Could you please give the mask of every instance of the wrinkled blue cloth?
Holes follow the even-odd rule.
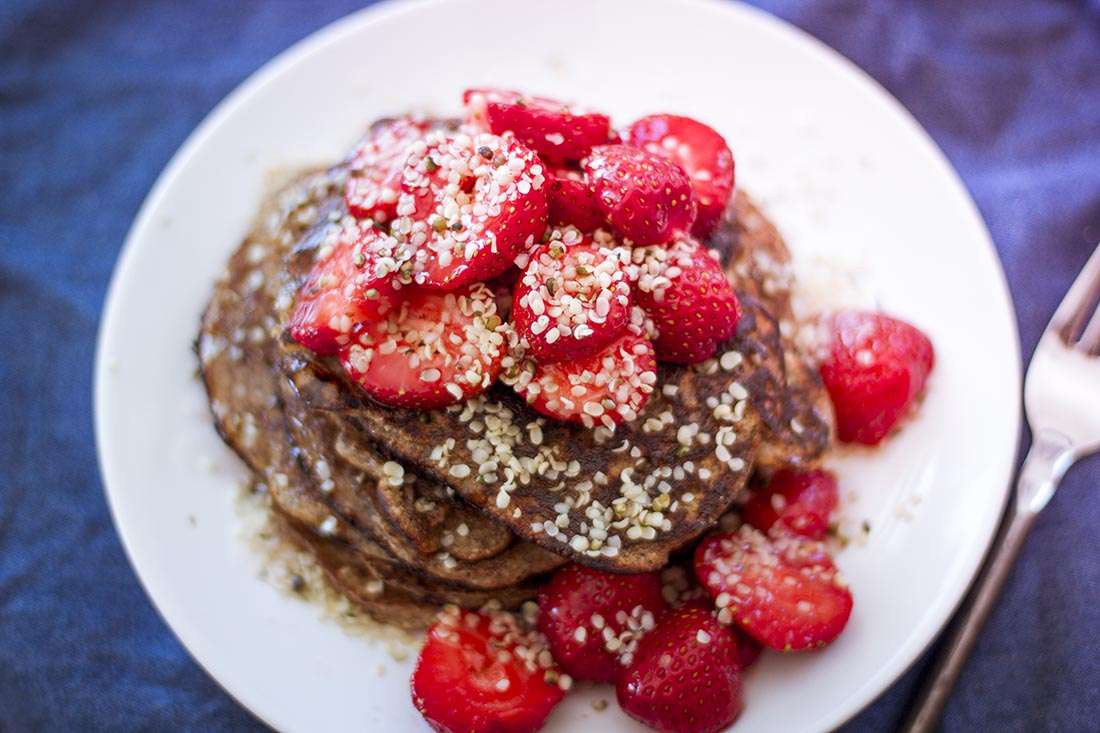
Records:
[[[184,138],[221,98],[269,58],[303,36],[361,5],[351,0],[293,2],[6,0],[0,5],[0,422],[0,730],[246,730],[263,728],[195,664],[154,611],[126,561],[108,513],[95,460],[90,397],[94,336],[109,276],[131,220],[155,178]],[[845,53],[902,100],[941,145],[972,191],[1001,254],[1016,302],[1024,354],[1030,354],[1051,311],[1100,238],[1100,3],[1045,0],[890,2],[870,0],[762,0],[758,3]],[[1076,467],[1043,515],[946,711],[946,731],[1096,731],[1100,699],[1100,550],[1095,539],[1100,520],[1100,462]],[[926,658],[848,726],[851,731],[885,731],[897,723],[927,664]]]

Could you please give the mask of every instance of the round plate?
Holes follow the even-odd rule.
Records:
[[[101,464],[114,517],[132,562],[160,612],[198,661],[236,698],[271,725],[282,730],[353,729],[427,730],[409,701],[409,661],[396,663],[379,643],[350,636],[308,604],[292,600],[258,578],[259,560],[239,538],[234,487],[246,474],[212,429],[191,348],[199,317],[225,261],[247,230],[270,172],[336,160],[372,118],[414,109],[457,114],[464,86],[499,85],[575,100],[606,110],[622,124],[646,112],[669,111],[704,119],[725,134],[737,156],[739,184],[759,198],[805,263],[816,253],[859,264],[859,288],[931,334],[939,358],[927,400],[917,419],[881,450],[849,453],[835,460],[845,491],[845,523],[857,537],[838,557],[857,601],[847,632],[821,654],[767,655],[749,675],[738,731],[825,730],[842,723],[889,685],[929,643],[964,593],[991,536],[1006,497],[1019,426],[1019,357],[1013,311],[989,236],[969,196],[937,148],[901,106],[852,64],[795,29],[744,6],[683,0],[601,3],[573,0],[553,4],[434,1],[376,6],[326,28],[277,58],[227,98],[188,140],[159,179],[130,232],[111,287],[100,334],[96,379],[96,424]],[[579,689],[551,718],[547,731],[573,730],[584,721],[608,731],[641,729],[612,706],[597,714],[592,697],[614,698],[610,688]]]

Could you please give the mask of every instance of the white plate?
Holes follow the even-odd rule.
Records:
[[[1012,309],[997,259],[976,208],[940,152],[902,107],[854,66],[797,30],[744,6],[686,0],[597,3],[575,0],[546,4],[493,2],[435,1],[377,6],[334,24],[291,49],[243,84],[192,135],[157,182],[134,225],[114,277],[101,329],[96,378],[96,424],[102,470],[114,516],[129,555],[156,606],[198,661],[235,697],[275,728],[294,731],[341,729],[425,730],[409,701],[406,664],[396,664],[378,643],[350,637],[309,605],[289,599],[257,578],[257,560],[238,538],[232,496],[243,471],[210,426],[191,348],[199,316],[227,257],[244,234],[270,170],[335,160],[371,118],[417,108],[456,113],[464,86],[492,83],[581,101],[611,112],[620,123],[652,111],[673,111],[707,120],[727,136],[738,158],[738,181],[762,199],[798,254],[825,252],[857,263],[882,306],[923,326],[933,337],[939,358],[930,394],[918,419],[882,450],[837,460],[844,486],[859,495],[845,510],[854,525],[866,517],[873,528],[866,544],[847,548],[838,559],[855,592],[856,608],[847,632],[824,653],[767,657],[750,673],[739,731],[826,730],[850,717],[893,681],[929,643],[963,593],[988,542],[1006,495],[1018,431],[1019,357]],[[614,695],[606,688],[578,692],[553,715],[548,730],[565,731],[583,720],[600,722],[601,731],[637,728],[614,708],[596,714],[587,698]]]

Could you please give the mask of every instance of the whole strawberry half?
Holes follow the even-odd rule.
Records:
[[[796,533],[812,539],[823,539],[828,531],[829,520],[838,503],[838,488],[836,478],[831,472],[821,469],[802,471],[783,469],[774,474],[766,487],[754,493],[742,508],[741,515],[746,522],[765,532],[777,523]]]
[[[835,314],[829,322],[829,340],[827,356],[819,369],[835,410],[838,436],[843,441],[874,445],[882,441],[909,411],[924,388],[935,361],[933,346],[927,336],[910,324],[882,313],[848,311]]]
[[[650,152],[673,160],[683,168],[690,178],[698,207],[698,214],[692,230],[695,236],[705,238],[710,235],[722,214],[734,190],[734,158],[724,138],[712,128],[692,118],[667,114],[656,114],[639,119],[631,125],[627,134],[627,141]]]
[[[413,703],[434,730],[444,733],[527,733],[538,729],[564,696],[559,673],[539,634],[523,629],[512,614],[504,612],[476,613],[453,608],[440,614],[440,619],[429,629],[411,680]]]
[[[556,420],[578,423],[590,429],[600,425],[612,430],[620,423],[635,420],[655,388],[657,367],[652,342],[638,332],[638,327],[632,322],[625,334],[596,354],[584,358],[541,365],[528,357],[521,366],[505,371],[505,379],[535,410]],[[631,315],[640,314],[642,310],[635,308]]]
[[[350,342],[355,329],[362,323],[375,320],[389,313],[403,298],[402,284],[408,282],[411,268],[412,248],[377,230],[368,222],[355,221],[335,229],[318,248],[317,258],[310,273],[299,289],[290,323],[290,333],[295,340],[319,354],[333,355]]]
[[[658,573],[630,574],[612,574],[577,564],[571,564],[557,571],[539,591],[539,628],[546,637],[555,659],[573,678],[604,682],[616,682],[623,668],[622,662],[632,658],[640,638],[653,627],[654,619],[666,606]]]
[[[652,319],[658,333],[654,343],[658,360],[686,364],[698,363],[714,356],[719,345],[733,336],[741,315],[739,304],[730,282],[709,250],[688,235],[681,233],[667,246],[654,246],[634,249],[632,256],[637,269],[635,292],[636,301]]]
[[[412,145],[423,137],[429,126],[424,120],[410,117],[402,117],[375,125],[354,149],[349,159],[348,180],[345,191],[345,200],[350,213],[357,218],[369,218],[376,222],[387,222],[394,216],[401,188],[403,166]]]
[[[726,727],[736,719],[743,707],[737,640],[732,631],[719,623],[711,612],[691,604],[667,613],[659,620],[655,629],[642,638],[633,662],[620,677],[616,687],[618,702],[626,714],[663,733],[713,733]]]
[[[626,332],[631,312],[631,291],[626,270],[630,260],[630,252],[608,236],[596,241],[573,228],[552,231],[548,242],[532,250],[529,262],[516,286],[513,302],[512,321],[516,330],[526,343],[530,354],[541,363],[580,359],[597,353]]]
[[[491,289],[480,283],[452,293],[442,293],[412,288],[405,300],[381,317],[359,324],[348,344],[339,350],[340,361],[348,376],[376,401],[396,407],[432,409],[458,403],[489,388],[500,372],[506,347],[501,319],[496,310],[496,297]]]
[[[606,219],[617,231],[637,245],[660,244],[669,241],[677,230],[689,231],[696,216],[696,207],[689,178],[680,166],[665,158],[634,147],[619,144],[595,146],[582,164]]]
[[[574,105],[547,98],[527,95],[515,91],[492,89],[469,89],[464,92],[463,99],[469,123],[497,134],[512,132],[516,138],[555,164],[583,158],[593,146],[608,142],[612,135],[609,116],[587,110]]]
[[[542,162],[535,153],[513,139],[485,133],[476,135],[437,133],[433,131],[411,148],[402,168],[402,193],[397,202],[396,215],[390,227],[391,233],[416,247],[414,282],[422,287],[450,291],[495,277],[510,268],[516,256],[544,235],[547,221],[546,179]]]
[[[713,535],[698,545],[695,555],[695,572],[698,580],[714,598],[721,616],[724,612],[748,634],[767,647],[783,651],[795,651],[822,647],[836,638],[847,624],[853,605],[852,596],[822,544],[791,534],[773,531],[771,535],[765,535],[748,524],[736,531]]]

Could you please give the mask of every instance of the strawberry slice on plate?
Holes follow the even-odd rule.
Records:
[[[689,231],[696,216],[696,207],[689,178],[681,167],[668,159],[631,146],[617,144],[596,146],[582,164],[594,191],[601,210],[608,221],[617,231],[637,245],[659,244],[669,241],[677,230]]]
[[[399,300],[399,288],[410,281],[412,252],[410,248],[373,228],[369,222],[348,222],[332,231],[320,246],[314,266],[299,290],[294,311],[290,320],[290,333],[295,340],[320,355],[331,355],[350,342],[352,331],[358,324],[385,315]]]
[[[347,374],[375,400],[391,406],[424,409],[439,408],[462,401],[487,389],[497,378],[507,346],[493,291],[481,283],[455,292],[443,293],[413,289],[401,304],[381,318],[361,324],[349,344],[340,350],[340,360]]]
[[[547,221],[546,176],[544,165],[535,153],[509,137],[486,134],[451,134],[435,131],[411,147],[403,169],[402,192],[390,233],[417,248],[415,282],[434,289],[451,290],[476,282],[487,280],[507,270],[518,253],[544,236]]]
[[[345,191],[345,200],[350,213],[359,218],[369,218],[378,223],[387,222],[394,216],[401,191],[402,171],[411,145],[425,135],[428,126],[425,121],[410,117],[403,117],[378,123],[356,147],[349,158],[348,180]]]
[[[635,308],[628,332],[596,354],[585,358],[540,365],[529,359],[517,368],[518,374],[508,375],[507,381],[538,411],[557,420],[579,423],[589,428],[601,425],[611,430],[619,423],[635,419],[649,398],[656,382],[656,362],[652,345],[633,321],[639,320],[640,311]]]
[[[734,158],[724,138],[712,128],[691,118],[666,114],[646,116],[633,123],[627,133],[627,143],[676,162],[689,176],[699,212],[691,232],[696,236],[704,239],[712,233],[734,190],[735,180]]]
[[[743,710],[742,685],[737,638],[729,628],[720,624],[711,612],[694,605],[687,605],[664,614],[654,629],[642,638],[632,663],[621,676],[616,687],[618,703],[627,714],[654,729],[667,733],[716,733],[731,724]]]
[[[754,493],[742,508],[741,515],[744,520],[765,533],[774,525],[778,524],[800,535],[817,540],[823,539],[828,531],[830,517],[837,507],[839,499],[836,477],[829,471],[821,469],[802,471],[782,469],[774,474],[766,487]]]
[[[926,335],[908,323],[881,313],[846,311],[833,315],[828,324],[829,338],[826,357],[819,368],[836,413],[838,438],[843,441],[874,445],[882,441],[911,410],[924,389],[935,360],[933,345]]]
[[[660,577],[657,573],[629,574],[608,573],[577,564],[571,564],[557,571],[539,591],[539,628],[546,637],[555,659],[573,678],[614,683],[624,667],[632,662],[639,639],[654,626],[655,619],[665,608]]]
[[[602,226],[605,222],[593,189],[582,171],[560,167],[551,169],[550,185],[548,191],[548,203],[549,221],[552,226],[573,226],[583,232],[590,232]]]
[[[513,325],[532,356],[541,363],[578,359],[595,354],[624,333],[630,320],[631,294],[626,270],[631,253],[608,235],[602,235],[597,242],[573,228],[553,231],[548,242],[534,251],[515,289],[512,315]]]
[[[657,333],[654,343],[659,360],[687,364],[698,363],[714,356],[719,345],[733,336],[741,315],[738,301],[729,281],[712,252],[686,234],[679,233],[669,246],[654,246],[634,249],[632,255],[636,271],[635,298],[654,323]]]
[[[852,596],[821,544],[794,535],[775,532],[768,536],[745,524],[738,531],[713,535],[702,542],[696,549],[694,563],[696,577],[714,598],[721,617],[727,615],[748,634],[766,647],[783,651],[795,651],[822,647],[835,639],[845,627],[852,609]]]
[[[568,677],[560,674],[540,635],[523,628],[512,614],[500,611],[477,613],[450,607],[428,631],[411,679],[413,704],[434,730],[444,733],[526,733],[539,729],[553,709],[563,699]]]
[[[467,111],[467,122],[478,128],[497,134],[511,132],[523,143],[554,163],[581,160],[593,146],[608,142],[612,135],[609,116],[548,98],[524,95],[516,91],[489,89],[469,89],[464,92],[463,101]]]

